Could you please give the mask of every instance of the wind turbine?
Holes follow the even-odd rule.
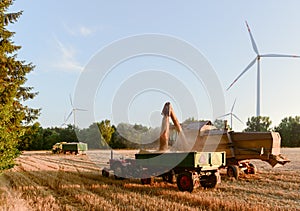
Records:
[[[65,120],[66,123],[73,114],[74,128],[75,130],[76,122],[76,111],[87,111],[87,110],[79,108],[74,107],[71,95],[70,96],[70,101],[72,108],[71,112],[69,114]]]
[[[64,121],[61,125],[62,128],[65,124],[66,126],[66,112],[64,115]]]
[[[233,117],[234,117],[243,124],[242,120],[236,116],[233,112],[234,107],[236,102],[236,98],[229,113],[223,115],[218,117],[219,118],[227,116],[231,115],[230,116],[230,121],[231,119],[230,125],[232,129],[233,127]]]
[[[271,58],[280,57],[285,57],[296,58],[300,58],[300,56],[294,55],[275,54],[260,54],[258,50],[257,46],[253,37],[249,26],[246,20],[246,25],[249,33],[253,49],[256,54],[256,57],[250,63],[235,80],[230,85],[227,89],[228,90],[233,86],[240,77],[244,74],[257,62],[257,99],[256,112],[256,116],[260,116],[260,59],[263,57],[273,57]]]

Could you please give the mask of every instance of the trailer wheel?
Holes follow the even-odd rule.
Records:
[[[177,178],[177,185],[179,190],[181,191],[185,191],[192,192],[194,187],[193,181],[191,173],[187,172],[182,172],[184,173],[179,174]]]
[[[227,168],[227,173],[228,177],[235,177],[233,178],[238,179],[239,174],[239,170],[238,166],[234,165],[229,165]]]
[[[173,184],[175,179],[176,179],[175,176],[174,172],[169,172],[162,175],[162,177],[163,181]]]
[[[257,172],[257,168],[253,163],[249,163],[249,165],[250,169],[249,174],[256,174]]]
[[[210,174],[212,175],[205,175],[201,176],[200,181],[201,186],[205,188],[214,188],[216,185],[218,181],[218,179],[216,175],[215,174],[215,173]]]
[[[123,176],[123,171],[122,164],[118,163],[116,163],[112,168],[114,172],[114,175],[115,179],[121,180],[124,179]]]
[[[154,179],[149,174],[147,170],[143,170],[141,176],[141,183],[144,185],[151,184],[152,183],[152,179]]]
[[[102,169],[102,176],[107,177],[109,177],[109,172],[107,168],[103,168],[105,169]]]

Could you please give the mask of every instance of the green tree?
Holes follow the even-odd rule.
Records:
[[[116,127],[114,125],[112,126],[114,129],[114,133],[112,135],[110,143],[110,147],[114,149],[122,149],[127,148],[126,144],[126,140],[120,135]]]
[[[35,123],[35,124],[25,127],[26,129],[25,133],[21,138],[18,145],[18,149],[21,150],[30,150],[33,145],[35,141],[36,140],[40,139],[40,132],[41,128],[39,123]]]
[[[103,140],[108,144],[110,144],[111,139],[112,135],[114,132],[114,127],[111,126],[110,120],[106,120],[108,119],[104,120],[99,123],[97,123],[98,126],[100,131],[101,137],[101,139],[105,139]]]
[[[270,125],[271,127],[272,122],[269,117],[264,116],[260,116],[256,117],[254,116],[250,118],[248,118],[247,124],[246,122],[247,127],[244,131],[262,132],[266,132],[271,130]]]
[[[101,138],[98,125],[97,123],[93,123],[87,128],[80,130],[78,134],[78,138],[79,140],[88,144],[88,148],[91,149],[100,149],[104,143],[101,142]]]
[[[78,132],[78,139],[83,142],[87,143],[89,148],[90,149],[109,148],[107,147],[111,144],[112,136],[112,135],[115,131],[115,127],[111,126],[110,121],[111,120],[104,120],[100,122],[96,122],[90,125],[89,128],[83,129],[79,131]]]
[[[188,118],[181,123],[184,124],[189,124],[197,122],[201,122],[201,120],[196,120],[194,117],[190,117]]]
[[[58,134],[59,134],[58,140],[55,142],[76,142],[78,141],[75,130],[78,130],[76,127],[74,131],[74,126],[70,124],[65,128],[54,128],[55,132]]]
[[[58,142],[63,142],[60,139],[60,135],[55,129],[51,128],[47,128],[43,130],[43,134],[41,142],[42,142],[41,148],[39,149],[44,150],[50,150],[54,144]]]
[[[19,149],[26,150],[50,150],[55,143],[62,142],[77,142],[77,137],[74,130],[72,125],[69,125],[65,128],[60,128],[56,127],[52,128],[43,128],[39,126],[40,125],[36,123],[30,127],[28,127],[26,131],[24,136],[22,138],[21,144],[19,144]]]
[[[226,128],[230,130],[231,130],[231,125],[228,125],[228,122],[221,119],[216,119],[213,123],[214,126],[218,129],[223,130],[225,127],[225,121],[227,125]]]
[[[300,147],[300,116],[296,116],[294,117],[287,117],[281,120],[281,124],[280,122],[279,126],[275,127],[275,131],[279,132],[281,136],[282,140],[282,146],[289,147]]]
[[[37,118],[39,111],[38,109],[33,109],[23,104],[26,100],[34,98],[37,93],[32,92],[33,88],[24,86],[26,80],[26,75],[33,70],[34,67],[31,63],[27,64],[23,61],[17,60],[16,50],[17,51],[22,47],[14,45],[12,39],[14,32],[9,31],[7,28],[8,25],[14,23],[21,16],[22,12],[8,13],[8,8],[12,5],[13,1],[11,0],[0,0],[0,66],[1,70],[0,75],[0,151],[0,170],[6,169],[12,167],[14,164],[14,158],[16,158],[19,153],[17,147],[26,130],[25,126],[27,125]]]
[[[25,133],[25,138],[31,139],[28,141],[30,142],[29,147],[24,149],[25,150],[40,150],[44,149],[43,147],[45,146],[44,141],[44,132],[46,129],[41,128],[43,127],[39,127],[36,129],[34,129],[34,134],[30,134],[27,138]]]

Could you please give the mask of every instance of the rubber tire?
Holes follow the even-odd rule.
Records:
[[[162,175],[162,177],[163,181],[167,182],[171,184],[174,184],[175,176],[176,175],[172,172],[169,172]]]
[[[109,177],[109,171],[105,168],[103,169],[102,170],[102,176],[105,177]]]
[[[257,172],[257,168],[253,163],[249,163],[250,168],[251,166],[249,173],[250,174],[256,174]]]
[[[184,173],[180,173],[177,178],[177,185],[179,190],[181,191],[185,191],[192,192],[194,188],[194,185],[191,173],[187,172],[182,172]]]
[[[217,185],[218,179],[216,175],[215,174],[215,173],[210,174],[212,175],[205,175],[201,176],[200,181],[201,186],[204,188],[213,188]]]
[[[235,165],[229,165],[227,168],[227,175],[228,177],[232,177],[236,179],[237,180],[239,176],[239,167]]]
[[[141,178],[141,184],[146,185],[151,184],[153,179],[152,178],[149,174],[148,171],[144,170],[142,173]]]

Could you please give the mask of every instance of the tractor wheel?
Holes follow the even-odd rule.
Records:
[[[201,186],[205,188],[214,188],[216,185],[218,181],[218,179],[216,175],[215,174],[215,173],[210,174],[212,175],[205,175],[201,176],[200,181]]]
[[[239,175],[239,170],[238,166],[234,165],[229,165],[227,168],[227,173],[228,177],[232,177],[236,179],[238,179]]]
[[[182,172],[184,173],[179,174],[177,178],[177,185],[179,190],[181,191],[185,191],[192,192],[194,188],[194,185],[191,173],[187,172]]]

